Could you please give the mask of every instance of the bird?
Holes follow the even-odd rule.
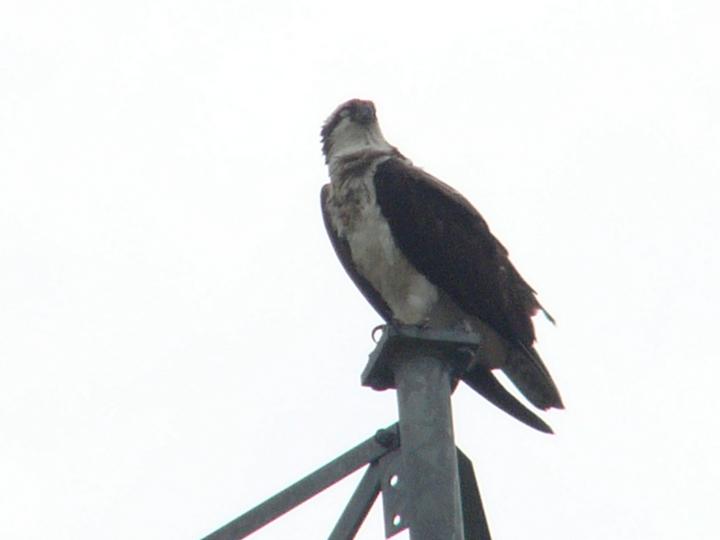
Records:
[[[558,389],[535,347],[536,337],[532,317],[541,311],[554,324],[554,320],[539,302],[535,291],[521,276],[509,259],[508,251],[491,232],[485,220],[472,204],[455,189],[416,166],[385,139],[380,128],[374,103],[368,100],[352,99],[337,106],[321,128],[322,150],[331,180],[321,188],[321,206],[325,228],[343,268],[371,305],[388,324],[467,332],[481,336],[483,345],[482,360],[472,363],[461,379],[495,405],[518,420],[540,431],[552,433],[552,429],[510,393],[493,374],[496,369],[502,371],[525,398],[537,409],[564,408]]]

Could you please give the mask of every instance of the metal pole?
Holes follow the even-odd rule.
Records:
[[[400,433],[403,461],[403,473],[399,480],[407,495],[411,540],[464,540],[463,523],[457,455],[453,431],[451,411],[451,379],[446,362],[417,350],[396,359],[393,367],[398,400]]]

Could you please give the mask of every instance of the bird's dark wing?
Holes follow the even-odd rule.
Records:
[[[340,238],[333,226],[327,210],[327,200],[330,194],[331,184],[325,184],[321,191],[321,204],[324,224],[327,232],[337,256],[346,272],[371,305],[385,321],[390,322],[392,319],[392,312],[376,289],[358,271],[353,262],[349,246],[347,242],[344,238]]]
[[[500,409],[522,422],[540,431],[551,433],[552,431],[544,422],[526,408],[504,389],[489,371],[478,368],[462,377],[466,383]],[[321,203],[324,225],[338,258],[346,272],[371,305],[386,322],[391,322],[393,317],[390,309],[376,289],[359,273],[353,262],[349,246],[346,240],[339,237],[331,222],[327,208],[327,202],[331,187],[328,183],[321,189]]]
[[[467,200],[446,184],[399,158],[390,158],[377,167],[374,180],[377,202],[390,227],[394,240],[408,260],[436,286],[447,293],[466,313],[481,319],[513,346],[503,370],[524,395],[536,406],[542,409],[563,406],[558,390],[534,347],[535,336],[532,317],[542,307],[536,299],[534,290],[526,283],[509,260],[507,250],[492,234],[483,218]]]
[[[483,218],[467,200],[446,184],[398,158],[390,158],[377,167],[374,181],[378,203],[391,229],[394,239],[410,262],[435,285],[446,292],[466,312],[484,321],[510,342],[530,347],[536,339],[531,318],[541,307],[535,298],[534,291],[522,278],[508,259],[508,252],[492,234]]]

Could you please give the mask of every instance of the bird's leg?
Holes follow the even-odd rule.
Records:
[[[426,330],[430,328],[430,319],[431,318],[427,317],[421,321],[417,326],[418,328],[422,330]]]
[[[371,332],[371,337],[376,344],[379,340],[375,338],[378,331],[385,331],[389,326],[398,332],[402,332],[403,328],[408,329],[413,329],[426,330],[430,329],[430,319],[428,318],[423,319],[420,323],[414,324],[408,324],[400,322],[397,318],[393,318],[385,324],[378,325],[373,328]]]
[[[401,323],[394,319],[392,323],[395,328],[399,329],[403,328],[408,328],[422,330],[428,330],[431,328],[430,323],[430,318],[426,317],[418,323],[410,324]]]
[[[465,362],[463,362],[464,365],[463,374],[474,371],[477,368],[481,366],[480,355],[477,351],[475,351],[468,347],[463,347],[458,350],[458,354],[462,355]]]
[[[384,332],[387,328],[391,328],[397,330],[395,331],[401,332],[402,328],[412,326],[401,323],[397,318],[393,318],[385,324],[381,324],[374,327],[371,332],[371,337],[376,344],[379,341],[375,337],[378,331]]]
[[[472,371],[480,365],[480,354],[476,351],[466,347],[458,349],[458,353],[462,356],[465,361],[463,363],[464,366],[463,373],[467,373]],[[464,318],[456,327],[458,331],[470,334],[474,333],[474,329],[470,321]]]

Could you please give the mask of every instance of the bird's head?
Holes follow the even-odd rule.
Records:
[[[385,141],[377,121],[375,107],[372,102],[353,98],[337,107],[324,124],[321,132],[323,151],[327,164],[336,156],[346,155],[363,150],[392,150],[391,146]]]

